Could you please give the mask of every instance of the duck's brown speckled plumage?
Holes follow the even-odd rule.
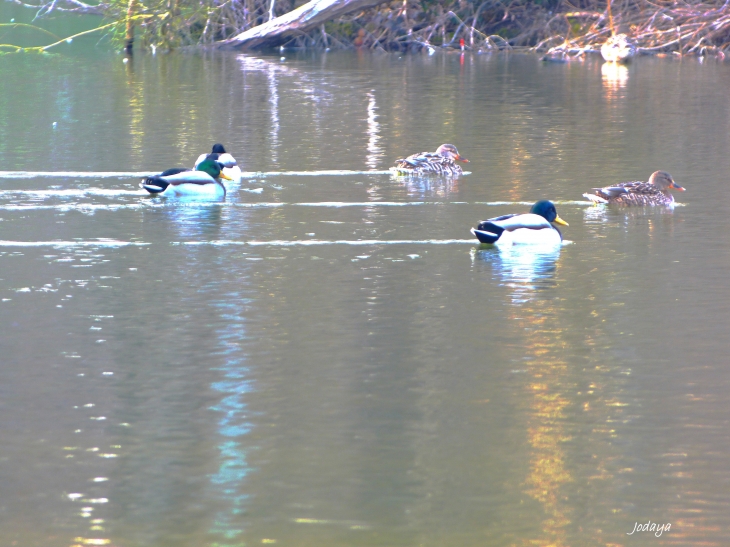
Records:
[[[588,199],[596,203],[604,203],[628,206],[649,206],[653,205],[670,206],[674,204],[674,198],[669,191],[670,187],[679,191],[684,191],[683,187],[677,185],[669,174],[663,171],[655,171],[647,182],[636,181],[620,183],[612,186],[592,189],[592,193],[582,194]]]
[[[433,174],[451,176],[456,176],[461,175],[463,171],[456,161],[468,162],[469,160],[460,156],[455,146],[450,144],[443,144],[434,152],[423,152],[411,155],[403,159],[397,159],[393,170],[400,174],[412,174],[416,175],[427,174]]]

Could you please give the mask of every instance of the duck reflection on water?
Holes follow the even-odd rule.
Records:
[[[432,197],[445,198],[459,191],[459,181],[458,177],[447,177],[419,176],[417,175],[405,177],[394,174],[390,177],[404,187],[408,195],[412,197],[425,198]]]
[[[555,545],[564,543],[556,540],[571,523],[571,507],[563,490],[564,485],[573,481],[565,440],[569,438],[566,416],[572,402],[570,372],[565,353],[567,328],[561,319],[566,315],[567,310],[555,296],[559,278],[557,274],[562,245],[499,245],[474,247],[471,252],[473,268],[490,269],[494,280],[503,294],[505,303],[499,313],[501,321],[509,320],[516,338],[504,341],[509,348],[506,355],[512,357],[499,362],[500,366],[508,367],[522,385],[516,404],[520,422],[524,427],[527,442],[525,454],[529,462],[522,482],[524,494],[541,505],[545,517],[529,543],[537,545]]]
[[[629,76],[629,69],[624,65],[616,63],[610,63],[606,62],[601,67],[602,81],[605,88],[610,92],[615,92],[622,88],[625,88],[628,82]],[[613,95],[609,92],[609,98]]]
[[[153,221],[151,217],[144,224],[154,226],[154,230],[169,230],[169,240],[210,241],[220,239],[221,235],[221,230],[224,225],[224,211],[221,203],[178,199],[164,204],[160,209],[167,221],[163,223]]]
[[[491,265],[493,274],[500,284],[510,289],[510,296],[513,304],[519,304],[530,300],[536,291],[555,285],[554,277],[557,270],[558,260],[560,256],[561,246],[497,246],[489,248],[479,247],[472,249],[471,254],[472,264],[482,263]]]

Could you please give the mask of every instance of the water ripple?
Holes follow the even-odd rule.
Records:
[[[283,240],[259,241],[239,241],[227,240],[205,241],[177,242],[171,243],[174,245],[201,245],[224,246],[242,245],[255,246],[315,246],[338,245],[364,246],[375,245],[398,245],[411,244],[434,245],[467,244],[474,245],[478,243],[476,239],[446,239],[440,240],[432,239],[430,240],[334,240],[330,241],[324,240],[295,240],[291,241]]]
[[[145,177],[160,173],[151,171],[133,172],[97,171],[0,171],[0,178],[115,178]],[[275,176],[326,176],[361,175],[388,175],[392,173],[388,170],[317,170],[313,171],[293,171],[251,172],[242,172],[242,178],[261,178]]]
[[[147,246],[151,243],[140,242],[122,241],[110,239],[97,239],[99,240],[79,241],[22,241],[0,240],[0,247],[45,247],[45,246],[57,248],[68,247],[113,247],[136,246]]]

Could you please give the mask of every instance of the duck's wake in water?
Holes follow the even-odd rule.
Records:
[[[59,178],[141,178],[156,175],[154,171],[36,171],[0,171],[0,179]],[[250,179],[277,176],[338,176],[361,175],[390,175],[392,171],[386,170],[316,170],[314,171],[277,171],[263,172],[257,171],[241,172],[241,177]]]

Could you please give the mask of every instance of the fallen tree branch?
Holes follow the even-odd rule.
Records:
[[[303,34],[318,28],[322,24],[333,19],[355,11],[376,6],[384,2],[382,0],[313,0],[296,9],[260,25],[249,29],[229,39],[218,43],[224,47],[253,48],[279,45],[286,40],[294,36]]]

